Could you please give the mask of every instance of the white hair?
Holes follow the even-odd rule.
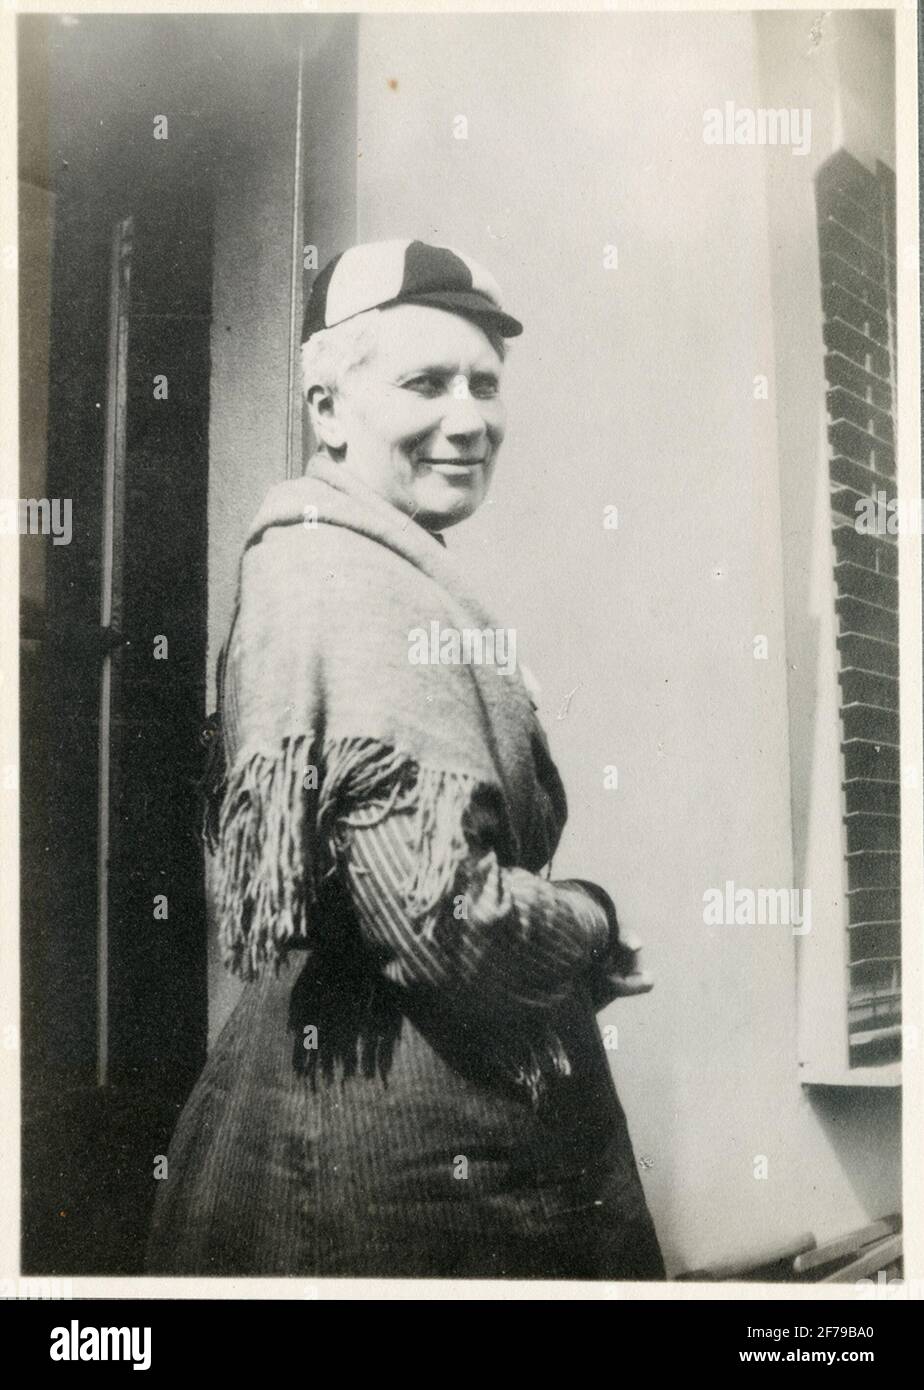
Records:
[[[349,371],[367,361],[376,347],[379,309],[374,307],[330,328],[316,332],[301,346],[301,362],[303,394],[307,397],[311,389],[316,386],[335,392]]]
[[[311,389],[316,386],[335,392],[349,371],[365,363],[373,353],[378,343],[378,317],[384,311],[377,307],[365,311],[330,328],[316,332],[301,346],[301,361],[303,394],[306,398]],[[480,326],[503,362],[506,356],[507,344],[499,332],[488,323],[482,322]]]

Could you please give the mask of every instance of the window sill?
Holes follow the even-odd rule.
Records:
[[[799,1079],[802,1086],[830,1086],[876,1088],[889,1087],[896,1088],[901,1086],[901,1062],[893,1062],[878,1066],[847,1068],[840,1070],[812,1069],[804,1068]]]

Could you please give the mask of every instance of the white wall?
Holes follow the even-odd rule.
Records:
[[[596,878],[612,891],[623,919],[641,934],[658,985],[651,996],[613,1006],[603,1021],[620,1026],[614,1069],[671,1272],[809,1230],[823,1239],[897,1207],[897,1116],[892,1095],[811,1098],[797,1080],[794,940],[785,928],[705,928],[702,892],[729,879],[751,887],[794,885],[776,405],[753,399],[753,377],[777,375],[773,310],[818,318],[819,303],[782,299],[770,235],[768,164],[785,160],[810,193],[812,164],[786,151],[708,146],[701,140],[705,108],[761,104],[760,58],[785,16],[603,14],[582,16],[363,17],[360,23],[358,205],[359,239],[414,235],[463,247],[494,270],[526,331],[511,352],[507,376],[509,429],[491,502],[449,541],[465,562],[477,566],[500,619],[518,626],[519,651],[544,686],[544,717],[569,793],[572,818],[555,872]],[[795,232],[805,258],[814,256],[814,219],[804,199]],[[619,789],[603,790],[604,764],[619,766]],[[603,530],[605,505],[619,507],[619,530]],[[768,636],[769,660],[753,659],[756,634]],[[618,247],[618,270],[602,266],[607,243]],[[768,1158],[768,1180],[753,1178],[756,1155]],[[468,140],[452,136],[458,115],[468,118]],[[808,33],[813,16],[792,16]]]

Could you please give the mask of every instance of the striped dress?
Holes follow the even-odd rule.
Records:
[[[591,1001],[611,962],[611,914],[606,896],[577,882],[556,882],[499,861],[490,806],[472,834],[465,894],[446,899],[430,932],[408,918],[402,888],[412,867],[403,798],[414,794],[407,785],[378,800],[349,805],[335,825],[330,847],[336,871],[328,883],[322,948],[290,950],[282,969],[247,984],[183,1110],[169,1149],[167,1176],[158,1183],[145,1272],[164,1275],[608,1279],[664,1279],[661,1255]]]

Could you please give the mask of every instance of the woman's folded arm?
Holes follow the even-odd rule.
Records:
[[[615,915],[601,889],[590,893],[580,882],[553,882],[521,868],[500,866],[496,852],[481,840],[462,863],[450,893],[425,917],[418,917],[408,906],[406,889],[415,867],[410,819],[400,811],[371,816],[367,824],[355,810],[338,824],[335,836],[339,869],[354,905],[361,933],[382,961],[386,976],[404,986],[419,986],[453,996],[460,1004],[471,1001],[484,1011],[497,1004],[534,1013],[552,1010],[570,993],[576,979],[607,963],[613,947]]]

